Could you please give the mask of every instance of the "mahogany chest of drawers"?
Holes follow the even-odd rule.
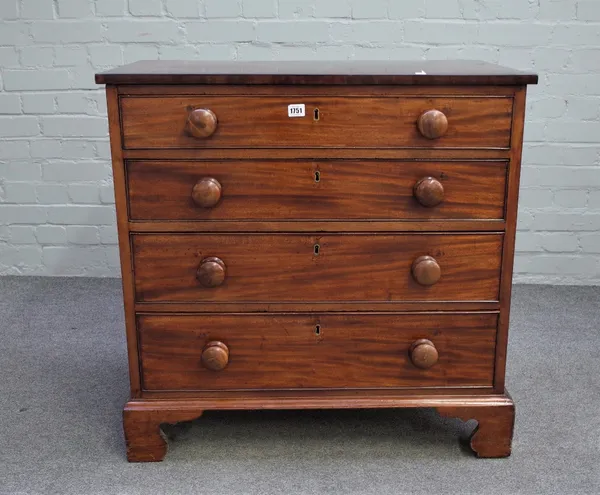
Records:
[[[440,414],[479,421],[470,444],[480,457],[502,457],[510,454],[515,408],[505,388],[505,368],[526,85],[537,82],[537,76],[479,62],[210,63],[206,62],[140,62],[95,76],[98,83],[106,83],[132,395],[124,410],[124,427],[129,461],[162,461],[167,447],[159,425],[194,419],[212,409],[364,408],[434,407]]]

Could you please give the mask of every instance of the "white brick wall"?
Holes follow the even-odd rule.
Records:
[[[93,82],[93,73],[141,58],[258,60],[309,59],[481,59],[540,72],[540,84],[529,91],[515,280],[545,283],[600,284],[600,0],[203,0],[0,0],[0,274],[84,275],[115,276],[119,273],[104,94]]]

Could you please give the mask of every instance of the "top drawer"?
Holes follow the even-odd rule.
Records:
[[[127,96],[120,99],[122,122],[123,145],[125,149],[270,148],[509,148],[512,117],[512,97],[486,97],[346,96],[222,96],[175,95],[171,96]],[[304,116],[288,116],[297,115],[289,105],[304,105]]]

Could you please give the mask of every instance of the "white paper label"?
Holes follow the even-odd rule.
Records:
[[[288,105],[288,117],[304,117],[305,115],[305,104],[292,104]]]

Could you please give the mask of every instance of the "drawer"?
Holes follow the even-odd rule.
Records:
[[[143,387],[146,391],[320,388],[492,387],[497,319],[497,314],[342,314],[246,315],[216,314],[208,316],[188,315],[140,315],[137,320],[140,345]]]
[[[138,97],[132,96],[120,98],[123,145],[127,149],[220,148],[431,148],[509,148],[510,134],[513,101],[511,97],[353,97],[292,95],[270,96],[187,96]],[[288,117],[289,104],[304,104],[305,117]]]
[[[128,161],[127,165],[129,213],[132,220],[290,220],[413,219],[418,220],[441,219],[502,219],[504,215],[504,202],[507,162],[444,162],[344,160],[296,161],[261,160],[255,161]]]
[[[434,301],[498,301],[502,243],[503,235],[495,234],[334,234],[313,235],[293,234],[136,234],[132,236],[136,297],[139,302],[339,302]]]

